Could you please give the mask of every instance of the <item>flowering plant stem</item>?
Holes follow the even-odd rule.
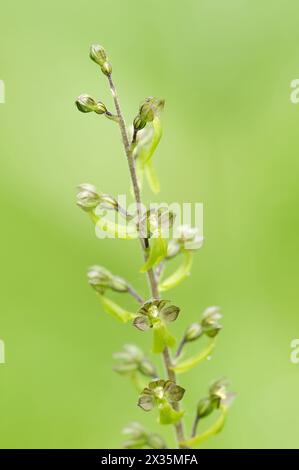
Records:
[[[138,115],[134,118],[132,140],[129,136],[112,76],[112,66],[103,47],[99,45],[91,45],[90,58],[99,66],[108,80],[115,106],[116,114],[111,113],[102,101],[97,101],[87,94],[80,95],[75,102],[79,112],[101,115],[118,124],[128,165],[136,209],[132,215],[112,196],[105,193],[99,193],[94,185],[87,183],[80,184],[76,202],[89,216],[96,228],[117,238],[123,238],[127,240],[138,237],[145,261],[139,272],[146,273],[149,290],[149,299],[144,299],[127,280],[112,273],[104,267],[96,265],[89,268],[87,274],[89,284],[93,287],[99,296],[104,310],[111,316],[122,323],[130,323],[140,331],[152,330],[152,353],[161,355],[165,370],[165,379],[159,377],[155,366],[137,345],[125,344],[122,351],[114,354],[114,358],[118,361],[114,369],[118,373],[129,376],[140,393],[137,404],[145,413],[157,407],[159,425],[174,425],[178,448],[188,448],[200,445],[204,440],[220,432],[224,424],[227,408],[233,395],[226,392],[227,381],[222,378],[216,381],[210,386],[208,395],[198,402],[191,437],[185,436],[183,421],[184,410],[180,409],[179,403],[182,399],[186,390],[177,383],[177,374],[185,373],[209,357],[215,346],[215,337],[223,327],[219,322],[222,316],[219,307],[213,306],[205,309],[200,320],[192,323],[186,330],[176,352],[172,357],[171,350],[175,345],[176,339],[168,328],[168,324],[176,320],[181,309],[160,297],[160,293],[174,288],[189,276],[195,251],[202,247],[203,239],[197,227],[182,225],[175,228],[171,240],[164,230],[172,228],[176,214],[167,208],[162,208],[145,210],[141,200],[141,188],[144,175],[153,192],[158,192],[160,185],[152,163],[152,158],[162,136],[160,113],[165,101],[152,97],[147,98],[140,106]],[[163,437],[148,430],[138,423],[132,423],[122,431],[130,438],[124,443],[125,448],[151,448],[158,449],[167,447]],[[129,294],[140,304],[137,312],[131,312],[105,295],[108,290]],[[203,337],[208,337],[208,344],[195,354],[182,360],[184,351],[189,343]],[[202,419],[215,412],[219,415],[220,410],[220,417],[211,427],[197,435],[197,428],[201,425]],[[164,279],[164,271],[168,261],[177,256],[183,261],[172,274]],[[116,224],[105,217],[107,211],[116,211],[128,222],[133,221],[133,225]],[[144,377],[151,379],[144,387]]]
[[[121,109],[119,100],[114,82],[111,73],[107,75],[118,118],[118,122],[121,134],[123,144],[128,163],[135,200],[137,205],[138,223],[141,224],[141,216],[140,207],[142,202],[136,171],[136,166],[132,151],[132,145],[129,141],[126,125]],[[172,368],[172,361],[169,348],[165,347],[162,353],[163,360],[165,369],[169,380],[176,383],[176,375]],[[156,299],[159,299],[159,293],[157,280],[153,269],[152,268],[147,271],[147,275],[151,292],[151,296]],[[176,436],[179,447],[183,448],[186,447],[180,444],[185,440],[183,423],[181,418],[175,425]],[[140,238],[142,248],[145,260],[147,260],[148,255],[147,250],[149,246],[148,238]],[[176,401],[173,405],[174,409],[179,412],[179,403]],[[134,134],[133,141],[136,138],[136,134]]]

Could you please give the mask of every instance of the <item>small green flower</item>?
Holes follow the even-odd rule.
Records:
[[[187,225],[181,225],[176,228],[176,234],[175,238],[168,243],[167,259],[169,259],[174,257],[181,252],[193,252],[201,248],[203,244],[203,237],[199,233],[198,229],[191,227]]]
[[[145,356],[142,350],[136,346],[131,344],[128,344],[123,346],[123,351],[114,354],[113,357],[118,360],[118,364],[114,368],[115,371],[121,374],[130,374],[133,372],[139,372],[146,376],[153,377],[157,377],[157,372],[155,366]]]
[[[166,300],[149,300],[143,304],[137,312],[137,315],[132,324],[138,329],[142,331],[148,330],[158,323],[165,321],[166,323],[171,322],[176,320],[178,316],[180,311],[179,307],[172,305],[166,306],[170,302]]]
[[[219,332],[222,328],[222,326],[219,322],[219,321],[222,317],[221,313],[220,312],[220,307],[214,306],[210,307],[208,307],[204,312],[202,317],[201,324],[202,329],[203,333],[207,335],[209,337],[215,337]]]
[[[230,405],[235,395],[227,390],[228,382],[226,378],[221,378],[212,384],[209,389],[209,395],[199,401],[197,408],[197,415],[198,419],[200,419],[209,416],[215,409],[219,409],[223,405],[227,407]]]
[[[220,403],[226,400],[228,395],[228,391],[227,388],[229,384],[227,379],[224,377],[219,379],[212,384],[209,389],[209,394],[212,400],[215,400]]]
[[[165,404],[165,402],[171,403],[180,401],[183,397],[186,390],[173,382],[169,380],[166,381],[161,379],[150,382],[148,385],[143,391],[140,396],[138,402],[138,406],[142,408],[145,411],[150,411],[156,406]]]
[[[88,281],[91,286],[98,292],[103,295],[106,289],[111,289],[118,292],[128,292],[128,285],[126,281],[122,278],[114,275],[109,271],[106,268],[96,265],[89,268],[87,272]]]
[[[203,237],[199,235],[198,229],[196,228],[191,227],[187,225],[182,225],[177,228],[178,236],[178,241],[182,247],[186,250],[197,250],[202,247],[203,241]]]

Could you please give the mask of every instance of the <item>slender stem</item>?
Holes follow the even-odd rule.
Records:
[[[157,280],[158,278],[158,281],[161,277],[163,273],[165,265],[165,261],[163,261],[159,263],[157,267],[155,272]]]
[[[176,352],[175,356],[177,359],[180,355],[186,343],[186,339],[185,336],[184,336],[179,344],[178,348]]]
[[[138,303],[143,304],[144,302],[144,300],[138,293],[131,285],[128,285],[128,292],[131,296],[135,298],[135,299]]]
[[[197,414],[196,416],[193,423],[191,435],[191,438],[195,437],[196,433],[200,418]]]
[[[141,229],[142,208],[141,197],[136,171],[135,161],[133,155],[127,132],[127,130],[120,106],[115,86],[111,74],[109,74],[108,79],[117,114],[122,140],[128,163],[135,199],[137,206],[138,224]],[[166,347],[163,352],[164,365],[169,379],[176,383],[176,375],[172,368],[172,361],[170,355],[169,349]],[[154,271],[151,269],[147,271],[147,275],[150,287],[152,297],[158,300],[159,294],[158,285]],[[182,419],[179,422],[175,424],[176,435],[179,447],[181,447],[180,442],[185,440]],[[149,246],[149,242],[147,238],[140,238],[145,260],[147,259]],[[175,402],[173,406],[176,411],[179,411],[179,403]]]

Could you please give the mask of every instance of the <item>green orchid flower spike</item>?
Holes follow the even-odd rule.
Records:
[[[138,394],[136,414],[156,410],[159,424],[174,426],[176,446],[183,449],[197,447],[222,430],[234,395],[227,391],[227,380],[219,379],[210,386],[207,395],[194,404],[196,411],[192,429],[185,428],[184,413],[181,406],[186,390],[178,383],[178,376],[194,372],[194,368],[211,357],[215,351],[216,341],[222,329],[220,308],[215,306],[207,307],[202,314],[191,318],[190,298],[188,302],[189,308],[181,308],[160,296],[165,292],[178,286],[190,276],[195,254],[203,246],[203,238],[199,229],[176,221],[174,213],[164,204],[150,205],[150,209],[142,201],[143,181],[147,182],[152,192],[158,193],[161,187],[154,165],[163,133],[161,116],[165,103],[163,99],[150,96],[138,106],[132,124],[127,128],[112,72],[112,64],[104,47],[93,43],[88,54],[108,84],[114,104],[114,110],[110,111],[100,98],[82,94],[74,101],[78,112],[78,118],[97,119],[103,123],[102,116],[113,122],[118,129],[130,176],[129,192],[133,198],[134,209],[128,211],[119,204],[120,198],[98,190],[94,184],[84,183],[78,186],[76,202],[90,221],[98,238],[114,238],[116,243],[138,243],[141,248],[142,256],[138,276],[142,272],[148,281],[140,294],[130,281],[101,265],[95,264],[87,270],[87,281],[100,300],[101,310],[107,313],[107,321],[115,321],[115,328],[131,328],[131,334],[136,334],[141,343],[145,338],[142,334],[152,336],[151,356],[138,345],[126,343],[121,350],[114,354],[114,371],[130,380]],[[168,448],[164,438],[157,433],[149,430],[139,423],[133,422],[124,429],[125,440],[123,447],[127,449],[143,448],[156,449]],[[176,337],[170,330],[172,323],[177,320],[184,322],[182,339],[175,350]],[[93,130],[87,142],[91,139],[90,151],[97,147],[101,136],[95,136]],[[165,376],[159,374],[160,365],[156,363],[159,358],[162,362]],[[194,285],[197,295],[201,286]],[[124,401],[120,409],[127,405]],[[200,382],[199,367],[197,376]],[[132,262],[128,257],[128,266]]]

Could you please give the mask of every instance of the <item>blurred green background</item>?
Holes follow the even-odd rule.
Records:
[[[101,117],[77,113],[73,100],[84,91],[112,105],[105,79],[88,57],[90,43],[99,42],[108,50],[126,119],[131,122],[141,100],[150,95],[165,98],[164,137],[154,158],[162,186],[161,201],[203,201],[205,245],[197,254],[192,277],[168,295],[183,311],[173,330],[181,331],[209,305],[222,305],[224,327],[213,359],[181,377],[186,392],[187,426],[192,422],[196,401],[205,394],[210,381],[225,374],[238,394],[224,431],[203,445],[211,448],[298,447],[299,405],[299,365],[290,364],[290,341],[299,335],[298,306],[298,169],[298,137],[299,107],[290,102],[290,81],[299,77],[298,30],[299,6],[297,0],[186,0],[182,2],[151,0],[28,1],[1,3],[1,52],[0,77],[6,84],[6,103],[0,105],[1,135],[1,295],[0,338],[6,342],[6,364],[0,366],[0,447],[55,447],[112,448],[122,446],[121,427],[135,419],[157,430],[154,413],[146,414],[136,407],[136,398],[129,382],[111,371],[113,355],[126,341],[149,347],[151,336],[113,321],[102,310],[98,300],[85,281],[86,268],[96,262],[129,279],[146,295],[146,284],[138,269],[141,263],[139,243],[97,239],[86,216],[75,206],[75,186],[87,181],[112,194],[128,193],[129,178],[117,127]],[[175,445],[171,428],[163,431],[171,446]],[[151,195],[146,189],[143,197],[149,202]]]

